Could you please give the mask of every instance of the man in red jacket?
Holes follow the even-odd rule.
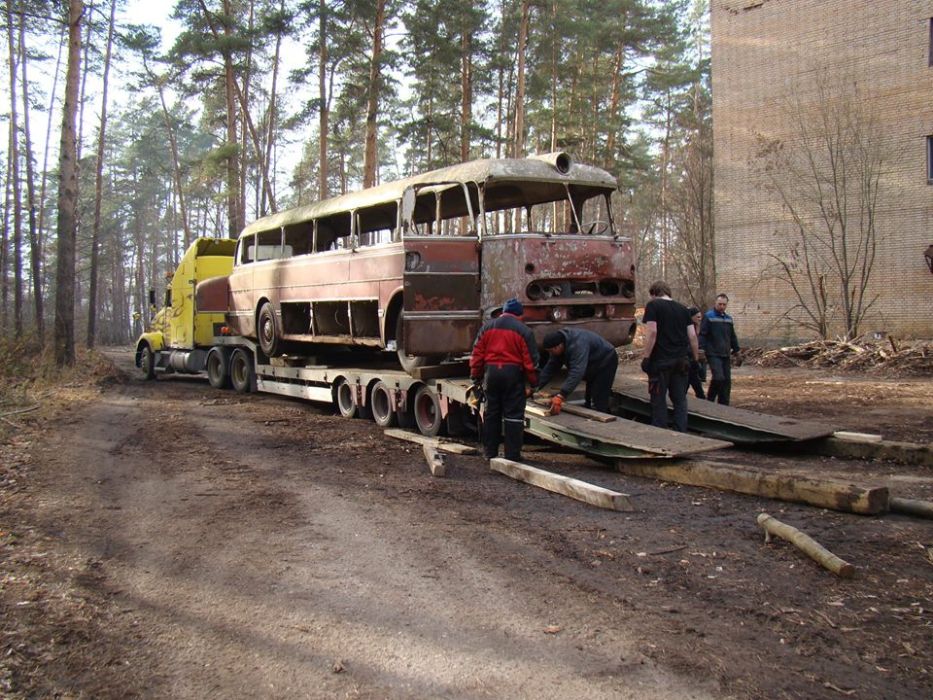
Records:
[[[484,455],[488,460],[497,456],[504,426],[505,459],[520,461],[523,441],[526,397],[537,383],[538,350],[531,330],[519,320],[524,311],[522,303],[513,297],[504,303],[501,315],[486,322],[479,331],[470,357],[470,376],[475,385],[485,382],[486,409],[483,424]]]

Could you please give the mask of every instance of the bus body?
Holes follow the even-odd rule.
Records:
[[[526,306],[524,318],[538,340],[558,326],[589,327],[617,346],[630,342],[634,332],[634,268],[631,241],[616,232],[609,199],[617,187],[612,176],[603,170],[571,162],[564,153],[530,158],[472,161],[264,217],[245,228],[239,237],[233,273],[201,284],[198,289],[199,308],[206,310],[223,298],[230,331],[255,340],[269,357],[311,344],[337,344],[397,350],[403,365],[469,351],[482,321],[496,313],[507,298],[516,297]]]

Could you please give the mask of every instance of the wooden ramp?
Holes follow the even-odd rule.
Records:
[[[618,417],[611,421],[600,420],[564,412],[557,416],[545,416],[543,408],[530,404],[526,408],[526,431],[540,438],[562,446],[602,456],[616,458],[673,458],[730,447],[730,442],[661,429]]]
[[[713,438],[725,440],[738,444],[751,444],[795,442],[824,438],[832,435],[837,428],[826,424],[771,415],[697,399],[691,396],[688,402],[688,429]],[[617,376],[613,384],[613,396],[619,409],[641,416],[650,417],[650,401],[646,381],[637,381],[629,378]]]

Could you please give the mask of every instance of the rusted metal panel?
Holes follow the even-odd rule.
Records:
[[[617,346],[630,342],[634,323],[634,276],[631,241],[604,236],[580,235],[547,236],[542,234],[486,236],[483,243],[482,307],[487,313],[512,296],[521,300],[525,307],[524,320],[541,340],[549,331],[561,326],[592,329]]]

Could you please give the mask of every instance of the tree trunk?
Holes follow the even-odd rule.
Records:
[[[73,365],[75,361],[74,314],[75,247],[77,223],[77,201],[78,197],[76,123],[78,91],[81,77],[81,26],[83,11],[83,0],[69,0],[69,50],[60,144],[59,169],[57,269],[56,274],[55,357],[57,366]]]
[[[17,71],[19,58],[16,48],[16,30],[14,26],[12,0],[7,0],[7,17],[10,85],[10,139],[9,143],[10,163],[9,176],[12,180],[13,210],[13,240],[14,306],[14,332],[16,339],[23,335],[23,290],[22,267],[22,202],[21,181],[19,169],[19,139],[18,112],[16,96]]]
[[[25,19],[21,17],[19,32],[19,47],[22,85],[23,117],[27,196],[29,226],[30,260],[36,333],[40,346],[44,345],[45,336],[44,311],[44,304],[42,288],[41,259],[41,246],[37,230],[36,213],[35,180],[32,162],[33,154],[30,125],[29,101],[29,83],[27,75],[27,55],[25,41]]]
[[[518,46],[518,72],[515,105],[515,134],[512,156],[518,158],[525,156],[525,133],[524,117],[526,52],[527,46],[530,15],[530,0],[522,0],[521,7],[521,17]]]
[[[328,55],[326,33],[327,29],[326,12],[326,0],[320,0],[319,9],[319,97],[320,101],[319,128],[319,197],[320,201],[328,197],[328,150],[329,128],[329,105],[326,80]]]
[[[473,67],[473,60],[472,33],[465,16],[461,39],[461,151],[460,155],[462,163],[468,161],[470,157],[472,115]]]
[[[363,188],[375,186],[378,166],[377,121],[381,82],[380,64],[383,50],[383,37],[385,18],[385,0],[376,0],[376,12],[373,31],[373,46],[370,64],[369,89],[367,108],[364,162]]]
[[[106,141],[108,85],[114,32],[116,5],[116,0],[111,0],[111,8],[108,27],[108,32],[103,71],[100,125],[98,138],[95,183],[94,215],[90,255],[87,332],[86,344],[89,349],[94,347],[97,335],[99,254],[103,181],[103,164]]]

